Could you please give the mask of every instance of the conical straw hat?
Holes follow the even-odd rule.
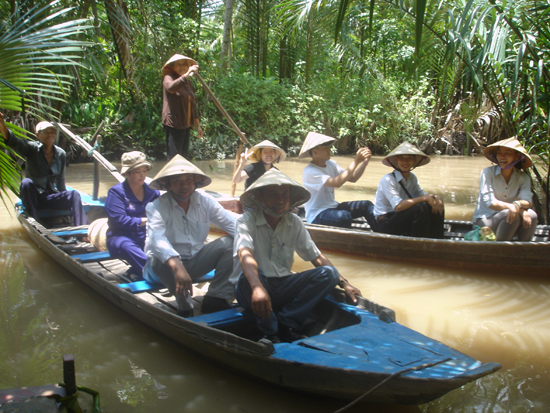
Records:
[[[107,234],[108,229],[109,231],[108,222],[108,218],[101,218],[94,221],[89,225],[88,230],[88,238],[91,244],[99,251],[107,251],[108,249],[106,244]]]
[[[309,132],[304,142],[299,154],[299,158],[302,159],[310,156],[309,151],[314,148],[323,144],[330,143],[335,143],[336,139],[319,133],[313,132]]]
[[[249,208],[255,208],[259,205],[258,189],[273,185],[290,185],[289,210],[295,207],[303,204],[308,201],[311,195],[304,187],[283,173],[277,170],[272,168],[263,175],[255,182],[241,195],[240,200],[243,205]]]
[[[428,164],[430,162],[430,158],[425,154],[409,142],[404,142],[398,146],[385,157],[382,162],[385,165],[397,169],[397,163],[395,157],[399,155],[405,155],[416,156],[419,161],[414,167],[414,168]]]
[[[261,157],[260,155],[261,149],[268,148],[275,150],[278,154],[278,158],[275,162],[281,162],[285,160],[287,155],[286,155],[285,151],[280,148],[269,140],[265,140],[254,146],[248,151],[247,158],[257,162],[261,161]]]
[[[168,66],[172,63],[179,60],[187,60],[190,66],[194,65],[198,65],[198,63],[193,59],[183,55],[179,54],[175,54],[164,64],[161,71],[163,75],[165,75],[173,71],[166,67]]]
[[[150,188],[160,190],[167,190],[165,178],[172,176],[187,174],[191,174],[195,175],[195,188],[201,188],[210,184],[213,181],[197,167],[187,160],[182,156],[178,154],[173,157],[156,175],[149,185]]]
[[[491,161],[498,164],[496,157],[497,152],[499,147],[505,147],[510,148],[515,150],[523,155],[520,161],[520,165],[523,169],[531,167],[533,164],[532,159],[526,150],[521,144],[517,138],[518,137],[510,137],[512,138],[505,139],[492,144],[486,147],[483,152],[484,156]]]

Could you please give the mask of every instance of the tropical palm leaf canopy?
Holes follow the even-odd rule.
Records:
[[[14,122],[7,124],[16,134],[23,137],[34,131],[27,119],[34,118],[51,120],[58,117],[58,113],[53,107],[55,101],[63,101],[72,84],[73,77],[66,70],[67,66],[79,65],[83,50],[89,43],[77,39],[78,35],[89,28],[85,20],[67,20],[66,16],[72,8],[64,8],[58,0],[50,3],[39,3],[29,8],[25,2],[9,19],[0,22],[0,88],[0,109],[4,113],[8,111],[19,113]],[[17,155],[12,152],[5,146],[4,141],[0,139],[0,196],[5,204],[4,196],[9,191],[18,193],[20,169],[14,159]]]

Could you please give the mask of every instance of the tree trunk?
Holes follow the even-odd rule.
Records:
[[[224,24],[221,53],[222,71],[224,73],[226,73],[228,68],[230,68],[231,64],[231,42],[232,20],[234,6],[235,0],[226,0],[225,5]]]

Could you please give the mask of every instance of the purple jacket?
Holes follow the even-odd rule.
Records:
[[[144,243],[146,235],[146,226],[141,226],[141,219],[146,217],[146,205],[156,199],[160,196],[160,191],[151,189],[147,184],[144,184],[145,194],[142,202],[137,199],[126,181],[114,185],[109,191],[105,203],[105,210],[108,216],[109,231],[107,233],[107,237],[116,236],[125,236],[140,244]]]

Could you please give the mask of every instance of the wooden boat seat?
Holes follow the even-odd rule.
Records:
[[[118,284],[118,288],[119,287],[133,293],[140,293],[144,292],[157,291],[161,289],[166,288],[163,284],[154,283],[144,280],[139,281],[134,281],[136,282]],[[201,277],[194,283],[197,284],[211,281],[214,277],[214,271],[212,271]]]
[[[70,257],[83,263],[95,262],[113,259],[108,251],[101,251],[99,252],[95,252],[83,254],[79,254],[73,255]]]
[[[224,328],[245,322],[250,322],[255,321],[255,317],[252,311],[243,309],[242,307],[236,307],[231,309],[208,314],[206,314],[190,318],[189,320],[198,323],[204,323],[212,327],[219,328]]]
[[[82,235],[87,235],[89,229],[85,228],[80,228],[78,229],[70,230],[52,231],[56,236],[61,237],[66,237]]]

